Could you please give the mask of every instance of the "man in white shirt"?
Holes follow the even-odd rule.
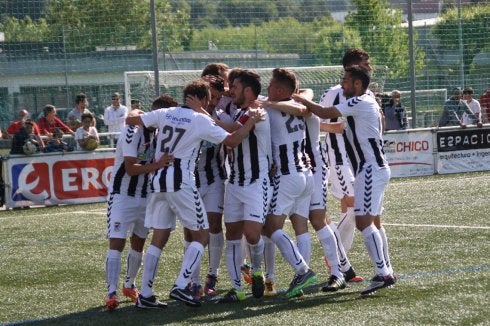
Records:
[[[471,119],[466,115],[462,117],[466,121],[462,122],[467,125],[470,124],[477,124],[480,128],[482,125],[481,109],[480,102],[472,97],[474,92],[472,88],[473,87],[466,87],[463,91],[463,97],[464,101],[473,113],[475,115],[476,119],[475,121],[469,121],[473,119]]]
[[[111,106],[107,107],[104,112],[104,122],[108,127],[108,132],[120,132],[122,128],[125,124],[125,120],[128,114],[128,110],[126,106],[122,105],[120,102],[120,94],[117,92],[113,93],[111,98],[112,102]]]

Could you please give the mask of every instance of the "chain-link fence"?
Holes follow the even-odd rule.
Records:
[[[372,64],[389,68],[382,91],[389,92],[394,89],[402,90],[402,103],[410,113],[414,102],[417,115],[417,126],[430,126],[437,120],[445,99],[454,87],[473,87],[477,100],[490,84],[490,5],[487,1],[455,0],[303,0],[189,0],[2,0],[0,5],[0,123],[3,130],[15,117],[19,108],[27,108],[34,118],[48,102],[59,108],[72,108],[76,94],[82,92],[88,95],[91,110],[100,115],[111,102],[111,94],[118,90],[124,99],[124,71],[154,71],[157,63],[159,70],[187,70],[202,69],[208,62],[225,62],[231,67],[238,66],[248,68],[329,66],[340,65],[343,54],[347,48],[362,47],[370,53]],[[152,42],[152,3],[155,8],[156,43]],[[319,85],[324,88],[332,85]]]

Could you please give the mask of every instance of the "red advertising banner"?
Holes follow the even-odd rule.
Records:
[[[92,152],[53,153],[29,156],[10,156],[8,160],[3,162],[4,179],[6,184],[6,204],[7,208],[37,205],[69,204],[80,203],[102,202],[106,200],[110,175],[114,161],[114,150],[99,150]]]

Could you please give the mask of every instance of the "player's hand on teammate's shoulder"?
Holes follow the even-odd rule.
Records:
[[[293,94],[292,94],[291,98],[297,102],[298,102],[304,105],[306,102],[306,98],[301,94],[295,93]]]
[[[145,112],[139,109],[134,109],[128,113],[128,117],[134,117],[144,114]]]
[[[251,108],[248,110],[248,114],[250,118],[251,119],[255,122],[259,122],[265,120],[265,110],[261,108]]]

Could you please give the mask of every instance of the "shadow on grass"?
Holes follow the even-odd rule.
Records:
[[[288,299],[283,293],[273,297],[264,297],[258,300],[252,297],[240,302],[232,303],[217,303],[217,301],[203,301],[201,307],[197,308],[188,307],[181,303],[170,300],[166,309],[138,309],[130,302],[122,302],[119,308],[112,312],[107,312],[104,306],[93,308],[80,312],[39,320],[24,321],[15,325],[128,325],[155,325],[172,323],[177,324],[226,324],[235,323],[242,324],[250,318],[262,317],[262,324],[268,324],[263,319],[274,314],[280,314],[284,313],[293,314],[297,311],[303,313],[307,310],[313,310],[319,306],[364,300],[374,298],[373,296],[360,296],[358,291],[349,291],[349,289],[333,293],[322,293],[318,285],[308,287],[304,290],[305,296],[298,298]]]

